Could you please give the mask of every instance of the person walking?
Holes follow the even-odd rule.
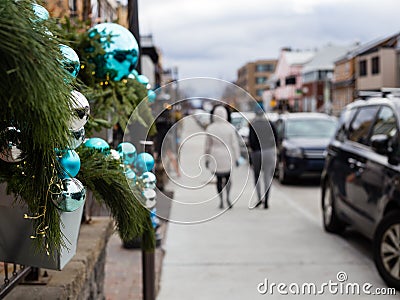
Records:
[[[273,175],[275,167],[275,158],[276,154],[275,149],[275,140],[276,134],[274,126],[266,117],[263,107],[259,104],[257,104],[255,112],[256,112],[256,117],[249,125],[249,144],[251,151],[250,155],[251,163],[254,174],[254,178],[258,201],[255,207],[257,207],[264,203],[264,208],[268,209],[269,205],[268,204],[270,185]],[[261,192],[262,188],[262,182],[264,186],[264,193]],[[261,177],[261,172],[263,176]]]
[[[231,181],[230,177],[234,164],[238,165],[238,161],[240,153],[238,140],[236,130],[230,123],[230,113],[227,107],[220,105],[214,107],[211,113],[211,122],[206,129],[205,154],[207,155],[206,162],[206,168],[215,172],[217,179],[217,189],[220,200],[220,209],[224,209],[223,194],[224,189],[226,193],[226,200],[228,208],[232,208],[232,204],[230,200]]]

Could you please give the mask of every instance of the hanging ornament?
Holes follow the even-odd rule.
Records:
[[[99,33],[101,37],[100,39],[101,45],[105,52],[105,54],[94,59],[94,62],[96,66],[95,74],[97,78],[107,80],[108,78],[114,81],[119,81],[130,74],[135,67],[138,61],[139,49],[137,41],[131,32],[122,26],[114,23],[102,23],[96,25],[89,30],[89,38],[94,39]]]
[[[151,209],[150,214],[150,220],[151,218],[152,225],[154,229],[158,228],[160,225],[160,221],[158,217],[157,216],[157,211],[156,207],[155,207]]]
[[[74,178],[67,178],[62,180],[61,192],[53,194],[52,200],[56,207],[62,211],[66,212],[70,212],[74,211],[83,206],[86,198],[86,191],[84,187],[80,181]]]
[[[136,79],[136,78],[139,74],[137,70],[133,69],[129,75],[128,74],[128,78],[132,79]]]
[[[118,151],[114,149],[111,149],[110,152],[110,157],[116,160],[120,160],[121,159],[120,155]]]
[[[157,95],[153,90],[148,90],[147,95],[149,104],[150,103],[154,103],[156,99]]]
[[[117,147],[117,150],[125,165],[130,165],[134,163],[137,157],[137,153],[136,149],[134,145],[128,142],[122,142],[124,143],[120,143]]]
[[[132,185],[136,183],[136,176],[135,172],[131,169],[130,168],[126,168],[125,172],[124,170],[124,175],[125,175],[127,179],[131,186]]]
[[[142,174],[142,173],[147,172],[152,170],[154,166],[154,159],[152,155],[148,153],[144,152],[143,152],[139,154],[138,154],[135,165],[137,170]]]
[[[35,3],[32,3],[32,8],[36,18],[31,21],[36,22],[42,22],[48,20],[50,17],[49,12],[42,6]]]
[[[3,161],[12,163],[20,161],[24,159],[23,151],[21,149],[21,133],[19,129],[10,126],[6,128],[0,132],[0,140],[6,142],[2,145],[0,145],[0,157]]]
[[[85,96],[79,92],[77,91],[71,91],[72,113],[73,115],[70,121],[69,128],[73,131],[77,131],[83,127],[87,122],[89,117],[90,112],[90,108],[89,103]]]
[[[84,127],[83,127],[76,131],[70,131],[70,137],[68,147],[69,145],[69,149],[73,150],[77,148],[84,142],[85,138],[85,131]]]
[[[151,172],[144,172],[140,177],[144,184],[145,188],[155,189],[156,187],[156,176]]]
[[[147,76],[143,75],[140,75],[136,76],[137,81],[143,85],[147,88],[148,88],[149,84],[149,80]]]
[[[61,61],[60,62],[65,70],[74,78],[76,78],[79,72],[80,68],[80,62],[79,57],[76,53],[71,47],[61,44],[59,46],[63,57]],[[67,83],[71,80],[66,79]]]
[[[104,140],[100,138],[94,137],[96,138],[92,138],[88,139],[84,142],[84,146],[90,148],[95,149],[102,152],[106,154],[110,149],[110,147],[108,143]]]
[[[149,209],[153,208],[156,204],[156,192],[152,189],[146,188],[142,193],[146,200],[145,205],[148,209]]]
[[[61,168],[59,177],[63,179],[66,178],[72,178],[76,176],[79,172],[81,164],[80,158],[78,154],[73,150],[68,150],[64,151],[61,151],[58,160]]]

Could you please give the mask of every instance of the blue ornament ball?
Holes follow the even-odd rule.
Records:
[[[121,143],[117,146],[117,150],[121,157],[124,164],[126,165],[130,165],[134,163],[137,157],[137,152],[135,147],[132,143],[126,142],[122,142],[124,143]]]
[[[143,84],[146,88],[149,83],[149,80],[147,76],[141,74],[141,75],[136,76],[137,81],[142,84]]]
[[[130,184],[132,184],[136,183],[136,175],[134,171],[132,169],[128,168],[124,171],[124,174]]]
[[[67,150],[65,151],[61,151],[60,155],[62,156],[58,158],[58,160],[61,168],[60,177],[61,178],[72,178],[76,176],[79,172],[81,164],[81,162],[78,154],[73,150]]]
[[[147,95],[149,103],[154,103],[156,99],[157,95],[153,90],[148,90],[148,91]]]
[[[59,46],[61,53],[63,57],[60,61],[63,67],[67,72],[68,74],[74,78],[76,78],[79,72],[80,68],[80,62],[79,57],[75,51],[70,47],[62,44],[59,45]],[[70,80],[66,79],[67,83]]]
[[[156,176],[151,172],[144,172],[140,177],[143,182],[145,187],[147,188],[154,189],[156,188]]]
[[[105,54],[94,59],[94,62],[96,66],[95,76],[100,79],[109,79],[115,81],[119,81],[130,74],[137,64],[138,61],[139,51],[138,43],[132,33],[127,29],[120,25],[113,23],[102,23],[96,25],[89,30],[89,38],[94,39],[100,35],[100,43],[105,52]],[[90,48],[86,51],[90,52]]]
[[[153,156],[150,154],[145,152],[141,152],[143,153],[138,154],[136,161],[136,169],[141,173],[149,172],[150,171],[153,169],[155,163],[154,160]]]
[[[86,197],[86,190],[83,185],[79,180],[72,178],[62,179],[62,189],[56,197],[52,197],[52,200],[56,207],[62,211],[67,212],[71,212],[76,210],[84,205]]]
[[[34,22],[42,22],[48,20],[50,17],[49,12],[42,6],[35,3],[32,3],[32,8],[35,15],[36,19],[32,20]]]
[[[129,75],[128,74],[128,78],[135,79],[136,79],[137,76],[139,76],[139,74],[137,70],[133,69]]]
[[[104,140],[100,138],[94,137],[96,138],[92,138],[88,139],[84,142],[84,146],[90,148],[95,149],[104,153],[108,153],[110,149],[110,147],[108,143]]]

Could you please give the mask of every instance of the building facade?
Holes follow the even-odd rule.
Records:
[[[268,80],[272,75],[275,71],[277,60],[271,60],[259,60],[252,62],[247,63],[238,70],[237,75],[237,79],[236,84],[240,87],[247,91],[252,97],[258,101],[262,101],[262,96],[264,91],[270,89],[269,85]]]

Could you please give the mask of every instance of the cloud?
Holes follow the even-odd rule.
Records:
[[[187,1],[179,0],[140,0],[139,5],[140,30],[142,34],[152,33],[156,45],[162,49],[164,66],[178,66],[180,77],[207,76],[235,80],[237,69],[248,61],[265,58],[278,58],[280,48],[287,46],[302,49],[321,47],[329,43],[346,45],[358,40],[365,42],[394,32],[400,28],[398,14],[400,3],[396,0],[385,0],[369,2],[358,0],[288,0],[284,1],[272,0],[238,0],[234,1],[220,0]]]

